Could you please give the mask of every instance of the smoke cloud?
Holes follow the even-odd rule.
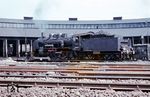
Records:
[[[34,14],[34,18],[38,19],[42,18],[43,13],[44,15],[45,10],[48,10],[44,8],[46,7],[44,6],[48,6],[46,5],[48,1],[48,0],[41,0],[35,9]]]
[[[57,0],[40,0],[34,11],[34,17],[37,19],[43,19],[54,12],[54,10],[57,6]]]

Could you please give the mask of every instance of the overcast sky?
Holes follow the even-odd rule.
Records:
[[[14,18],[21,19],[25,16],[30,16],[35,18],[33,19],[52,20],[66,20],[70,17],[76,17],[80,20],[109,20],[113,18],[111,17],[117,16],[121,16],[124,18],[123,19],[142,18],[150,18],[150,0],[0,0],[0,18]]]

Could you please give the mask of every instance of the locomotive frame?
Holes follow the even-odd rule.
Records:
[[[86,33],[73,35],[73,36],[69,38],[67,37],[63,37],[51,38],[53,37],[45,38],[43,37],[35,41],[34,44],[35,44],[39,45],[33,49],[34,51],[34,56],[35,56],[44,57],[42,56],[48,57],[46,56],[50,57],[51,61],[64,61],[83,60],[93,60],[102,61],[109,60],[113,60],[120,61],[118,60],[129,59],[127,58],[122,58],[122,51],[120,50],[121,44],[121,42],[119,38],[112,35],[101,34],[101,33],[96,34],[92,32],[90,32]],[[95,47],[94,45],[91,45],[95,43]],[[128,46],[128,41],[127,44]],[[42,52],[41,54],[39,53]],[[51,34],[50,36],[52,36]]]

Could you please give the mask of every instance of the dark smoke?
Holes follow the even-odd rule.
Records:
[[[35,9],[34,13],[34,17],[37,19],[42,19],[47,13],[47,11],[51,9],[51,4],[48,2],[51,0],[41,0]]]

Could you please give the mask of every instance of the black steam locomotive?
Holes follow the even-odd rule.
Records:
[[[56,34],[52,35],[50,34],[48,38],[45,38],[43,35],[38,39],[34,41],[33,46],[34,56],[43,57],[49,56],[52,62],[53,61],[59,61],[78,60],[120,60],[129,58],[128,53],[130,49],[129,50],[129,45],[128,41],[126,42],[121,42],[121,40],[113,35],[108,35],[101,33],[88,32],[88,33],[77,34],[70,37],[67,37],[66,34]]]

